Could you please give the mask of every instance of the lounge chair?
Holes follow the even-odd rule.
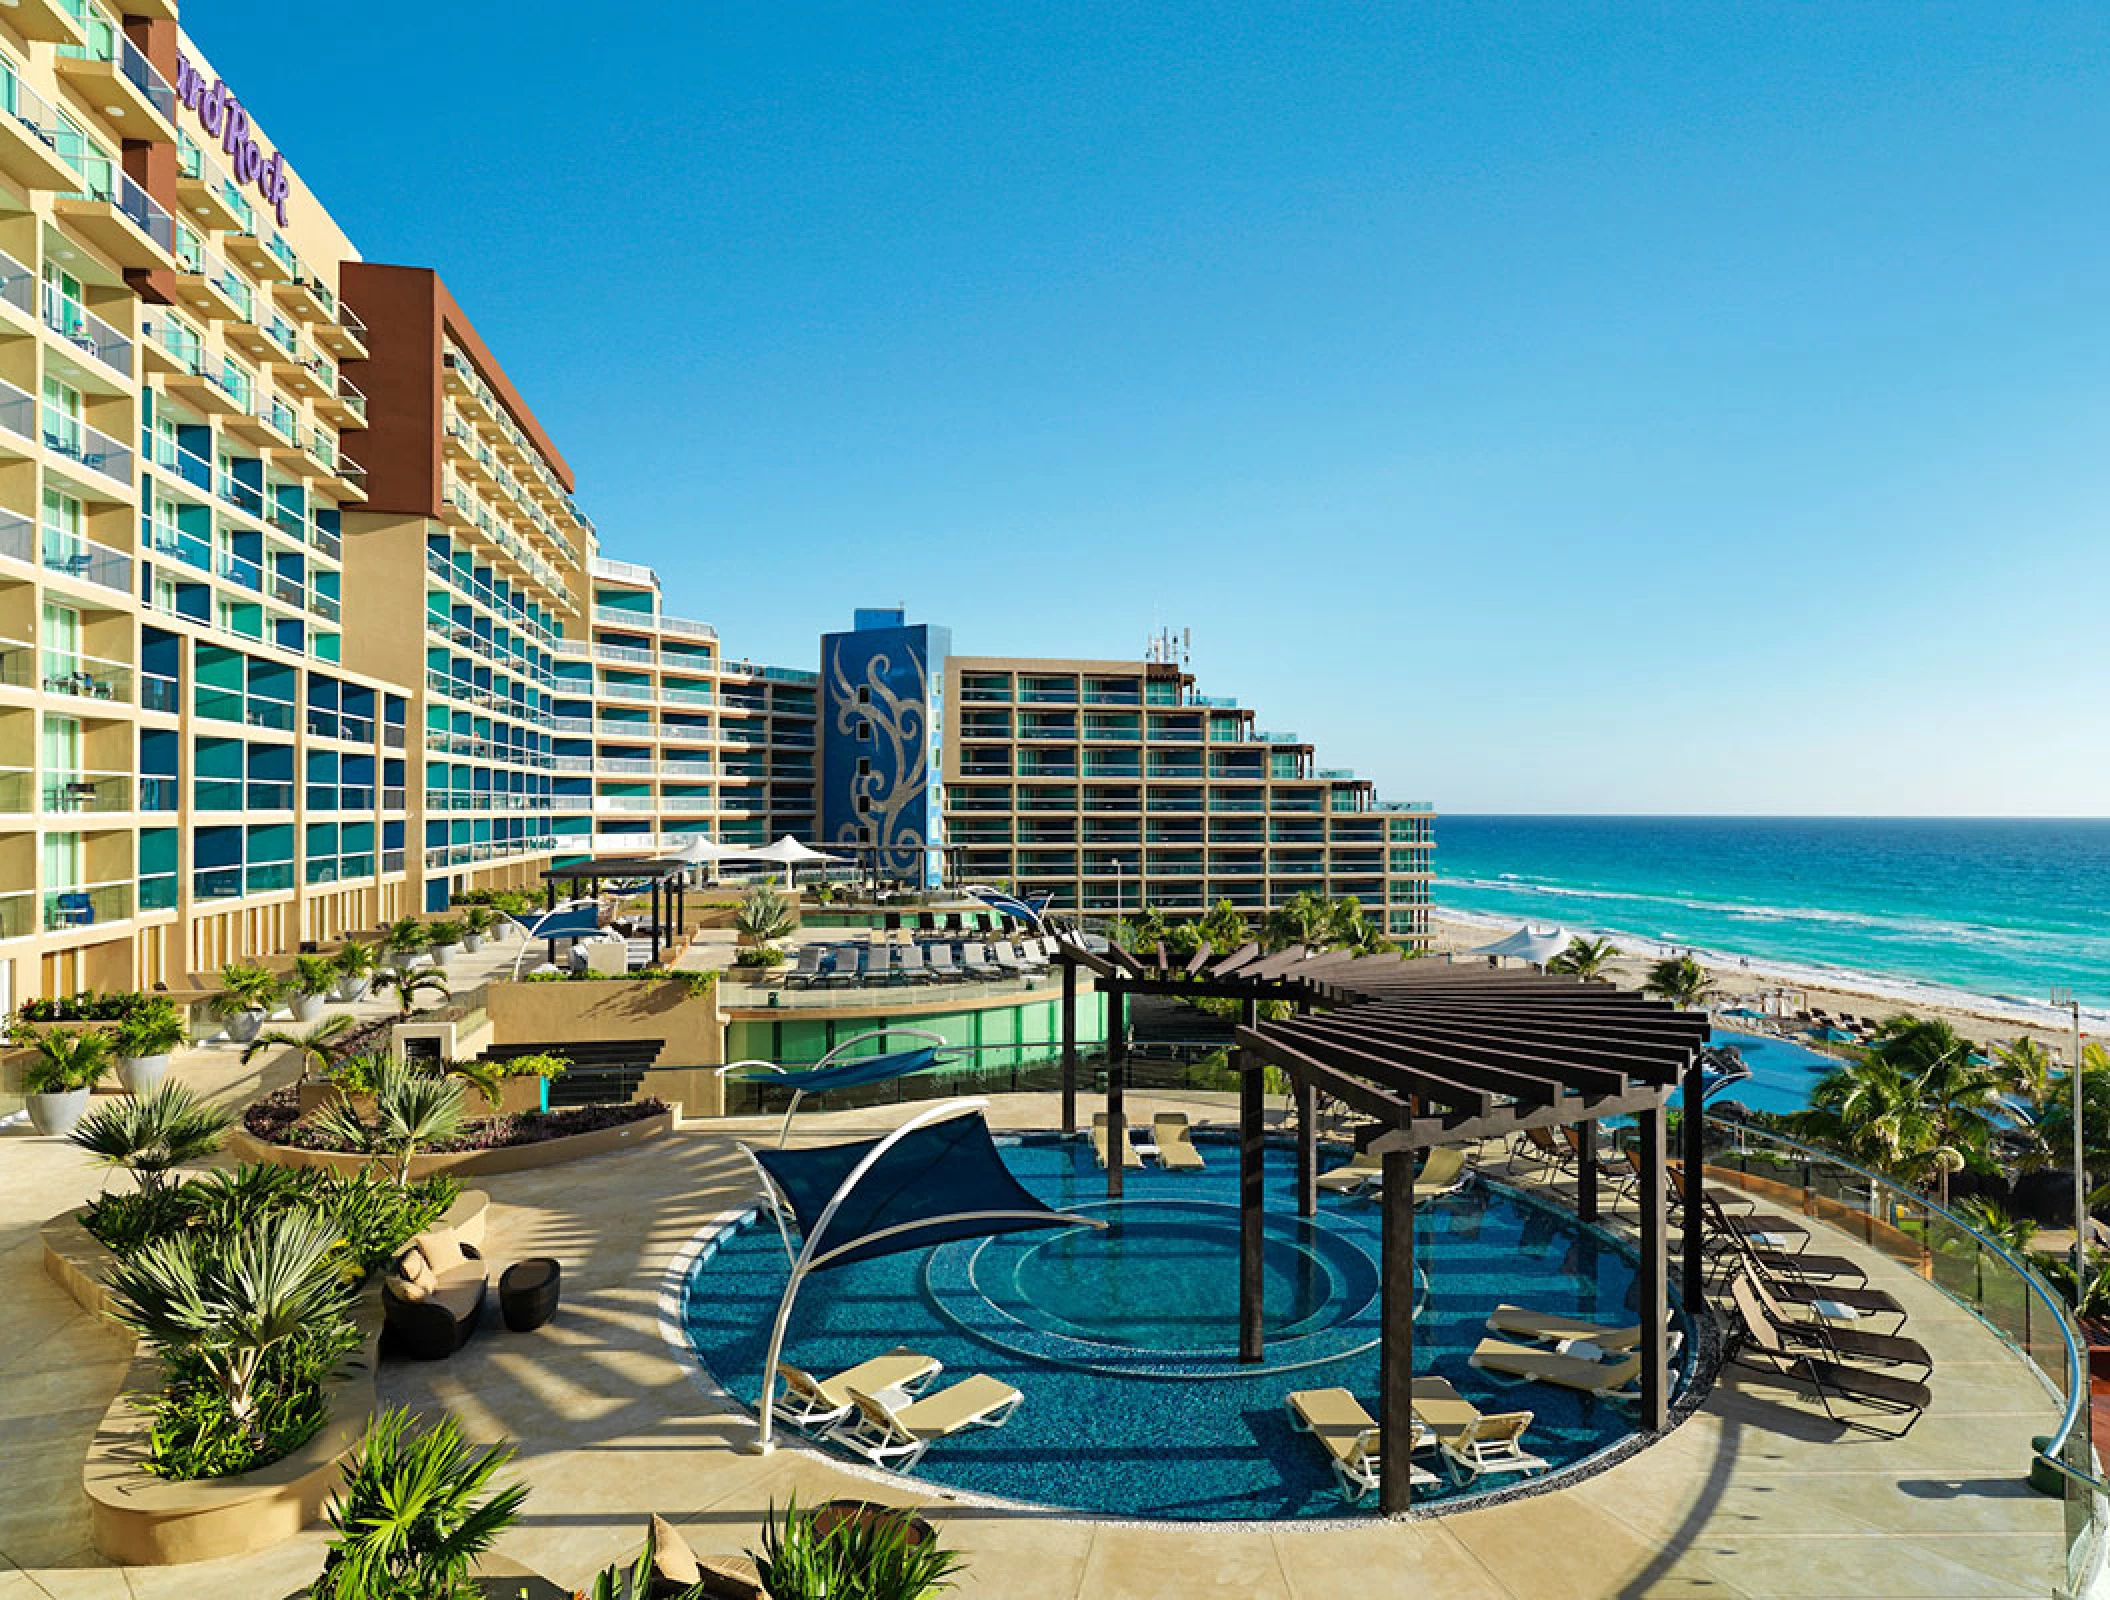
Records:
[[[1793,1349],[1768,1320],[1748,1277],[1740,1276],[1729,1285],[1737,1323],[1731,1360],[1808,1384],[1830,1419],[1892,1439],[1905,1436],[1931,1403],[1931,1392],[1925,1383]],[[1834,1399],[1856,1403],[1907,1419],[1895,1431],[1877,1428],[1860,1416],[1840,1414]]]
[[[1897,1333],[1909,1319],[1907,1309],[1885,1290],[1864,1286],[1810,1283],[1770,1266],[1755,1253],[1745,1252],[1745,1264],[1751,1275],[1761,1281],[1776,1300],[1787,1306],[1816,1308],[1821,1302],[1844,1307],[1861,1316],[1893,1315],[1897,1320],[1887,1331]]]
[[[905,943],[895,952],[896,974],[909,983],[918,983],[928,981],[929,975],[925,966],[922,946],[913,943]]]
[[[1791,1308],[1776,1298],[1761,1280],[1747,1272],[1740,1275],[1751,1290],[1754,1305],[1784,1344],[1810,1354],[1837,1359],[1871,1361],[1884,1366],[1919,1366],[1923,1378],[1931,1375],[1933,1363],[1924,1346],[1914,1339],[1859,1329],[1852,1325],[1860,1315],[1844,1305],[1822,1300],[1801,1308]],[[1814,1319],[1794,1316],[1794,1309],[1812,1311]]]
[[[1457,1481],[1467,1483],[1485,1473],[1546,1471],[1550,1464],[1522,1449],[1523,1438],[1533,1419],[1532,1412],[1484,1413],[1461,1396],[1447,1380],[1432,1376],[1412,1381],[1412,1405],[1417,1419],[1430,1431]]]
[[[1368,1152],[1358,1151],[1347,1163],[1319,1174],[1315,1181],[1319,1188],[1338,1193],[1354,1193],[1367,1184],[1375,1184],[1380,1178],[1382,1157]]]
[[[1572,1154],[1554,1138],[1550,1131],[1542,1127],[1534,1127],[1523,1130],[1524,1144],[1516,1153],[1530,1156],[1557,1174],[1574,1171],[1574,1160]]]
[[[835,985],[855,985],[862,979],[862,959],[867,947],[853,942],[831,947],[834,959],[832,968],[824,974],[823,982]]]
[[[1607,1351],[1624,1351],[1639,1344],[1642,1331],[1640,1325],[1613,1326],[1509,1304],[1501,1304],[1487,1319],[1486,1326],[1490,1332],[1549,1345],[1580,1340]]]
[[[1380,1428],[1350,1391],[1342,1387],[1292,1392],[1284,1400],[1292,1429],[1314,1437],[1325,1451],[1343,1499],[1357,1505],[1379,1486],[1381,1477]],[[1411,1468],[1412,1483],[1417,1486],[1437,1486],[1438,1478],[1416,1462]],[[1412,1448],[1418,1450],[1434,1441],[1417,1422]]]
[[[827,1378],[817,1378],[792,1364],[779,1361],[776,1371],[786,1387],[783,1395],[772,1398],[772,1410],[785,1423],[812,1430],[824,1429],[847,1417],[854,1408],[848,1392],[852,1388],[870,1391],[916,1391],[942,1370],[942,1363],[920,1352],[898,1347]]]
[[[1467,1151],[1460,1147],[1437,1146],[1430,1148],[1414,1183],[1414,1196],[1417,1201],[1438,1199],[1462,1190],[1470,1180]],[[1382,1191],[1381,1168],[1354,1192],[1373,1197]]]
[[[1109,1155],[1108,1147],[1109,1121],[1107,1114],[1099,1113],[1094,1115],[1091,1133],[1091,1140],[1098,1164],[1103,1169],[1108,1165]],[[1139,1168],[1143,1166],[1143,1158],[1132,1142],[1125,1138],[1125,1123],[1122,1158],[1124,1167]]]
[[[1187,1114],[1178,1112],[1156,1114],[1152,1121],[1154,1139],[1158,1149],[1158,1160],[1161,1167],[1172,1170],[1202,1170],[1205,1162],[1192,1143]]]
[[[824,976],[824,963],[828,953],[827,947],[817,944],[809,944],[801,949],[797,964],[784,980],[785,987],[797,985],[810,987]]]
[[[974,1374],[940,1391],[899,1406],[889,1398],[851,1386],[847,1391],[855,1410],[831,1437],[877,1464],[907,1473],[913,1470],[931,1444],[971,1427],[1000,1428],[1023,1401],[1022,1392],[987,1374]]]
[[[978,940],[970,940],[962,948],[962,962],[969,977],[984,981],[1001,976],[1001,970],[991,958],[985,945]]]
[[[995,965],[1006,975],[1023,975],[1024,964],[1015,946],[1007,941],[997,943],[992,947]]]
[[[1769,1213],[1729,1215],[1711,1192],[1703,1194],[1705,1225],[1721,1236],[1744,1241],[1757,1248],[1789,1251],[1798,1255],[1808,1245],[1809,1231],[1807,1227],[1788,1218]],[[1682,1197],[1682,1185],[1674,1183],[1673,1188]]]
[[[1546,1383],[1608,1399],[1636,1399],[1643,1357],[1633,1351],[1612,1362],[1489,1338],[1481,1340],[1467,1360],[1474,1368],[1523,1380]]]
[[[962,974],[954,959],[954,948],[950,943],[938,942],[925,947],[924,957],[927,974],[935,981],[949,981],[959,978]]]

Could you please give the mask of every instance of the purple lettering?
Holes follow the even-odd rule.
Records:
[[[204,89],[203,79],[192,62],[185,56],[179,54],[177,61],[176,93],[181,103],[194,110],[198,108]]]
[[[218,139],[232,166],[237,182],[254,185],[261,196],[272,206],[280,226],[286,225],[291,182],[282,155],[276,152],[267,157],[256,138],[249,117],[224,80],[215,78],[208,88],[202,72],[186,55],[177,55],[177,94],[179,101],[197,114],[207,134]]]
[[[210,90],[204,94],[199,110],[201,122],[209,135],[217,136],[221,132],[225,119],[229,101],[223,81],[216,79]]]
[[[249,136],[249,121],[246,112],[232,94],[228,93],[226,97],[225,129],[222,138],[223,151],[230,157],[237,157],[242,146]],[[215,87],[225,88],[223,83]]]
[[[286,200],[291,186],[285,172],[282,153],[274,152],[258,174],[257,183],[259,190],[274,207],[277,219],[282,226],[287,223]]]

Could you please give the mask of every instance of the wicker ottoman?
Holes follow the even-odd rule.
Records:
[[[530,1258],[514,1263],[502,1276],[499,1287],[502,1317],[510,1331],[523,1332],[539,1329],[553,1317],[559,1305],[562,1266],[555,1258]]]

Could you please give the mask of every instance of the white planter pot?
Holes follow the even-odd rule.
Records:
[[[461,948],[465,953],[472,954],[478,953],[482,948],[484,940],[483,935],[471,933],[465,935]]]
[[[26,1096],[27,1108],[33,1125],[38,1133],[48,1137],[63,1137],[71,1131],[87,1110],[90,1092],[87,1088],[58,1093],[30,1094]]]
[[[117,1072],[120,1082],[126,1093],[136,1097],[146,1097],[155,1092],[167,1075],[172,1059],[168,1053],[136,1057],[119,1057],[117,1064]]]
[[[327,998],[324,994],[302,994],[294,995],[290,1003],[291,1016],[295,1022],[303,1025],[312,1024],[322,1017]]]
[[[459,944],[448,944],[433,947],[434,958],[440,966],[445,967],[462,953],[463,946]]]
[[[253,1041],[262,1028],[268,1014],[260,1009],[234,1013],[225,1019],[225,1029],[230,1040],[239,1044],[246,1044]]]
[[[340,1003],[350,1003],[361,999],[368,991],[371,985],[371,979],[363,975],[356,977],[340,977],[334,994]]]

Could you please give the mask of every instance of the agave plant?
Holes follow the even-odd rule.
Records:
[[[421,1148],[453,1138],[465,1120],[465,1084],[455,1078],[434,1076],[409,1063],[390,1057],[376,1058],[373,1073],[373,1113],[370,1121],[347,1099],[338,1099],[318,1109],[307,1120],[316,1131],[384,1165],[399,1186],[408,1184],[412,1160]]]
[[[130,1170],[143,1194],[159,1194],[173,1169],[205,1158],[216,1152],[236,1113],[203,1100],[182,1084],[167,1081],[150,1095],[119,1098],[86,1116],[68,1135],[70,1142],[87,1152],[102,1166]]]
[[[166,1359],[185,1357],[216,1386],[235,1425],[245,1425],[257,1409],[256,1381],[261,1365],[274,1350],[305,1333],[347,1325],[352,1293],[338,1262],[338,1230],[309,1210],[298,1209],[271,1216],[230,1237],[210,1238],[192,1232],[157,1240],[117,1263],[107,1276],[115,1315]]]
[[[745,893],[734,917],[735,930],[752,944],[763,945],[786,936],[794,930],[794,917],[790,901],[772,884],[756,884]]]
[[[343,1485],[325,1510],[333,1534],[322,1572],[310,1592],[311,1600],[466,1600],[481,1593],[468,1577],[472,1566],[518,1518],[528,1492],[524,1485],[491,1486],[494,1478],[515,1452],[509,1444],[496,1444],[479,1451],[469,1445],[452,1415],[418,1432],[411,1412],[398,1408],[379,1415],[345,1469]]]
[[[278,1028],[261,1032],[244,1048],[240,1058],[245,1066],[266,1050],[291,1049],[299,1052],[302,1065],[302,1080],[312,1082],[325,1076],[346,1038],[361,1025],[358,1019],[346,1012],[324,1019],[302,1033]]]
[[[396,995],[400,1018],[407,1019],[417,1011],[419,995],[430,994],[443,999],[451,997],[451,987],[445,975],[433,967],[409,969],[400,966],[378,974],[374,981],[375,993],[393,990]]]

